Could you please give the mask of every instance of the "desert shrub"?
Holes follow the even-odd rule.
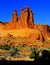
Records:
[[[29,54],[29,58],[35,58],[35,54],[36,53],[32,52]]]
[[[34,47],[36,48],[31,48],[31,52],[32,51],[30,55],[28,56],[31,58],[32,58],[36,59],[40,57],[39,52],[40,51],[39,47]]]
[[[40,59],[43,61],[44,60],[50,60],[50,51],[46,50],[42,50],[41,52],[40,50],[41,54],[37,59],[37,60]]]
[[[3,49],[3,45],[0,45],[0,49]]]
[[[13,46],[12,46],[9,52],[10,54],[10,56],[14,56],[18,51],[18,49]]]
[[[3,49],[8,50],[10,50],[11,47],[7,44],[6,43],[3,47]]]
[[[12,48],[7,44],[3,45],[0,45],[0,49],[10,50],[8,49]]]
[[[42,53],[42,59],[47,60],[45,59],[49,59],[50,55],[50,52],[47,50],[43,50]]]

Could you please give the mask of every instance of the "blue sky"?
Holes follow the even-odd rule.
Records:
[[[33,11],[34,15],[34,23],[37,24],[46,24],[50,25],[50,0],[0,0],[0,21],[7,22],[11,21],[10,20],[11,15],[15,8],[17,10],[18,14],[19,16],[20,14],[20,8],[24,8],[24,6],[27,6]]]

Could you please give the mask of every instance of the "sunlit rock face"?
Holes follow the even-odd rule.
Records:
[[[10,25],[10,29],[15,29],[28,28],[33,28],[34,21],[33,18],[33,14],[31,10],[27,7],[24,7],[24,9],[20,9],[20,17],[18,17],[17,12],[15,9],[12,15],[9,23]]]
[[[10,27],[10,29],[16,29],[17,21],[18,23],[18,18],[17,11],[15,9],[12,15],[9,23]]]
[[[0,30],[8,30],[9,28],[9,23],[7,22],[0,22]]]
[[[37,40],[38,39],[38,40],[43,40],[43,37],[50,37],[50,26],[47,25],[42,25],[42,24],[34,24],[34,18],[33,18],[33,13],[32,13],[32,10],[29,9],[26,5],[23,9],[22,8],[20,9],[20,16],[18,16],[17,11],[15,9],[14,12],[12,13],[12,16],[11,15],[10,22],[5,22],[3,23],[3,22],[0,22],[0,30],[9,30],[6,32],[6,35],[8,32],[14,34],[15,32],[13,31],[13,33],[12,32],[10,32],[10,30],[16,30],[17,33],[15,35],[19,34],[20,35],[21,33],[24,33],[23,35],[27,36],[28,34],[27,34],[27,31],[28,31],[28,33],[29,33],[30,30],[28,30],[29,29],[33,30],[33,32],[30,33],[30,35],[27,37],[34,38],[34,40]],[[18,30],[20,30],[20,31],[23,30],[22,32],[19,33]],[[35,34],[33,32],[36,32]],[[27,31],[25,29],[27,29]],[[26,32],[25,34],[24,32]],[[3,33],[4,34],[5,32]],[[24,29],[24,30],[23,29]],[[37,32],[36,31],[37,31]]]
[[[12,15],[10,19],[10,22],[8,23],[9,22],[2,23],[4,22],[0,22],[0,29],[5,29],[3,30],[7,29],[5,30],[9,29],[10,30],[15,29],[28,28],[33,28],[34,22],[33,18],[33,14],[31,10],[26,6],[22,9],[20,9],[20,14],[19,18],[16,10],[14,10],[14,13],[13,11]]]
[[[49,32],[49,26],[48,25],[36,24],[34,26],[35,29],[39,29],[43,33],[43,35],[47,34],[47,32]],[[45,32],[44,31],[45,31]],[[44,32],[44,33],[43,32]]]
[[[31,10],[27,7],[24,7],[24,9],[21,9],[20,12],[20,16],[21,26],[25,28],[28,27],[29,28],[33,28],[34,21],[33,18],[33,14]]]

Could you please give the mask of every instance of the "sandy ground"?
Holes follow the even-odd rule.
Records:
[[[7,56],[5,59],[11,61],[23,61],[21,60],[26,61],[32,61],[35,60],[28,57],[20,57],[22,58],[18,57],[20,58],[16,57]],[[8,51],[6,50],[4,50],[0,49],[0,53],[2,52],[3,53]],[[2,56],[0,56],[0,61],[2,58]],[[2,54],[0,54],[0,55],[1,55]]]
[[[11,57],[7,57],[6,60],[9,60],[14,61],[12,60],[17,61],[22,61],[20,60],[27,61],[34,61],[34,59],[30,59],[29,57],[17,58]]]

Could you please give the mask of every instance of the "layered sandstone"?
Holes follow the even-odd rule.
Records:
[[[49,32],[49,26],[47,25],[38,24],[34,24],[34,28],[40,30],[44,36],[48,36],[47,35]]]
[[[30,29],[33,30],[33,32],[31,32],[29,36],[30,38],[34,38],[34,40],[37,40],[38,39],[38,40],[43,40],[43,38],[48,37],[50,38],[50,26],[47,25],[41,25],[41,24],[34,24],[33,13],[32,13],[32,10],[31,10],[27,6],[22,9],[20,9],[20,16],[18,17],[17,11],[15,9],[14,12],[12,13],[12,16],[11,15],[10,22],[5,22],[3,23],[3,22],[0,22],[0,30],[2,30],[3,31],[4,30],[5,32],[2,35],[4,35],[4,34],[6,35],[7,33],[12,33],[13,32],[13,34],[12,35],[14,35],[15,32],[13,32],[12,30],[16,30],[17,32],[18,30],[23,30],[23,32],[21,32],[20,31],[16,33],[17,34],[20,35],[21,33],[24,33],[23,35],[27,36],[29,34],[29,30],[28,29]],[[28,30],[28,34],[26,34]],[[35,35],[34,32],[36,32]],[[10,32],[11,30],[12,32]],[[27,29],[25,30],[25,29]],[[5,33],[6,32],[6,34]],[[24,29],[24,30],[23,29]],[[6,31],[5,30],[6,30]],[[8,31],[7,31],[8,30]],[[7,31],[7,32],[6,31]],[[37,31],[37,32],[36,31]],[[19,33],[20,32],[20,33]],[[25,32],[25,33],[24,32]],[[38,33],[37,33],[38,32]]]
[[[18,17],[17,12],[15,9],[12,15],[9,23],[10,25],[10,29],[15,29],[28,28],[33,28],[33,23],[34,23],[33,19],[33,15],[31,10],[27,7],[24,7],[24,9],[20,9],[20,17]]]
[[[18,21],[18,17],[17,12],[15,9],[12,15],[9,23],[10,27],[10,29],[15,29]]]

